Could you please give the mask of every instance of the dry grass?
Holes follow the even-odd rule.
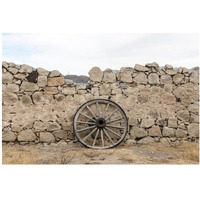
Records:
[[[197,143],[191,143],[190,145],[184,144],[181,146],[180,147],[178,150],[181,152],[177,153],[177,157],[180,159],[187,161],[193,161],[199,163],[199,144]]]
[[[171,146],[170,144],[156,143],[149,145],[143,145],[123,146],[112,149],[104,150],[97,150],[87,149],[83,147],[80,148],[66,147],[67,149],[61,147],[49,146],[48,148],[44,146],[34,145],[30,146],[10,145],[3,145],[2,152],[2,163],[5,164],[199,164],[199,143],[184,143],[177,145]]]

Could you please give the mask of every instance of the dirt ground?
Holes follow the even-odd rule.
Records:
[[[173,145],[169,143],[157,143],[145,145],[131,144],[125,143],[118,146],[112,149],[102,150],[95,150],[83,147],[80,143],[76,142],[77,143],[68,144],[62,141],[56,144],[40,144],[34,145],[29,144],[25,145],[13,144],[2,144],[2,164],[199,164],[199,144],[195,142],[193,143],[181,143],[178,145]]]

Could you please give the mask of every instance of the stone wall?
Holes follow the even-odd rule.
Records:
[[[57,142],[61,140],[68,142],[74,140],[72,124],[73,118],[76,111],[82,104],[91,99],[100,98],[110,99],[120,105],[124,110],[129,120],[129,133],[126,138],[133,142],[141,143],[174,141],[186,140],[191,141],[198,140],[199,136],[199,67],[189,70],[185,68],[174,69],[170,64],[161,69],[157,63],[149,63],[144,66],[136,64],[134,68],[130,67],[122,67],[119,72],[108,69],[103,72],[96,66],[89,71],[90,79],[87,84],[79,84],[75,83],[71,80],[64,79],[64,77],[59,71],[48,71],[41,68],[35,69],[27,65],[16,65],[13,63],[2,62],[2,98],[3,102],[2,111],[2,140],[5,142],[35,143],[43,142],[48,143]]]

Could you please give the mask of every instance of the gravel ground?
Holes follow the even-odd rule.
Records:
[[[62,141],[56,144],[39,144],[35,145],[31,144],[22,145],[16,144],[10,144],[2,143],[2,163],[5,164],[199,164],[199,143],[182,143],[176,146],[172,146],[171,144],[167,143],[157,143],[145,145],[131,144],[125,143],[118,146],[112,149],[102,150],[95,150],[83,147],[80,143],[76,142],[77,143],[68,144]]]

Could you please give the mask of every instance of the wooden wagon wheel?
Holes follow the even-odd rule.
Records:
[[[116,146],[122,142],[126,135],[128,130],[128,121],[125,113],[121,107],[117,104],[109,100],[101,99],[96,99],[87,102],[80,107],[75,114],[73,122],[74,132],[77,139],[84,145],[89,148],[102,149],[111,148]]]

